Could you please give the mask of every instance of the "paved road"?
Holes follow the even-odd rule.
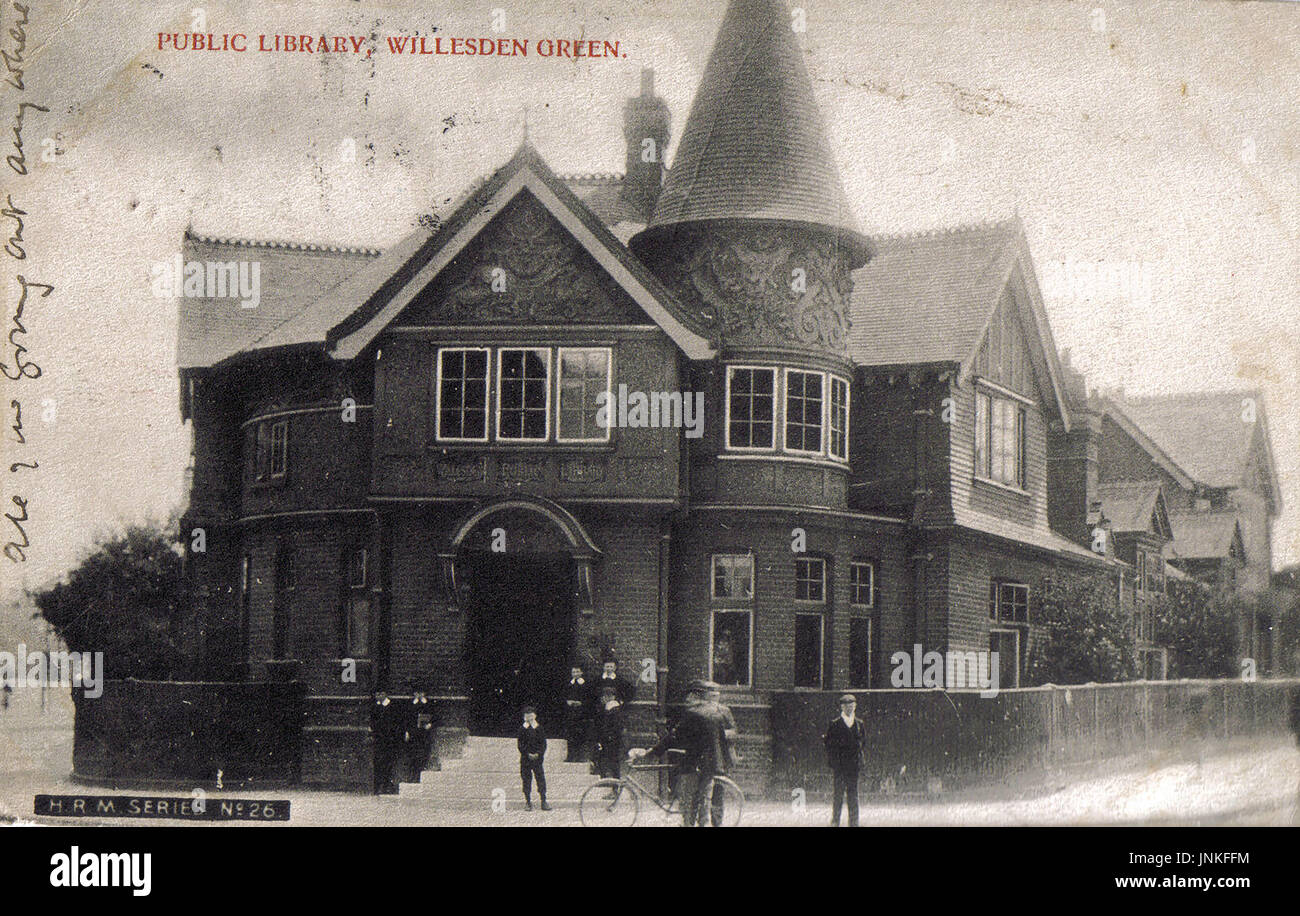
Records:
[[[862,807],[862,823],[867,826],[958,826],[1115,824],[1120,825],[1290,825],[1298,822],[1297,794],[1300,789],[1300,751],[1294,743],[1281,740],[1240,745],[1204,757],[1201,761],[1159,759],[1071,774],[1025,790],[972,791],[928,798],[873,800]],[[577,825],[577,811],[572,805],[557,805],[555,812],[525,811],[513,785],[495,805],[490,798],[450,808],[435,808],[426,800],[301,791],[213,792],[208,798],[288,798],[292,803],[292,825],[402,826],[437,825],[546,826]],[[48,735],[37,747],[36,735],[0,732],[0,820],[30,821],[34,793],[74,794],[95,791],[68,782],[66,766],[50,765],[63,738]],[[830,820],[828,804],[761,801],[747,804],[745,824],[771,826],[818,826]],[[40,819],[47,823],[125,824],[176,823],[171,821]],[[652,809],[641,818],[646,826],[673,826],[677,821]],[[160,790],[149,794],[180,796],[188,793]]]

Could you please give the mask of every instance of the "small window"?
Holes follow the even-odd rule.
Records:
[[[497,434],[500,440],[545,442],[549,436],[550,387],[550,349],[500,349],[498,361],[498,389]]]
[[[603,348],[561,348],[558,353],[559,367],[559,396],[557,430],[557,438],[562,441],[587,442],[609,441],[612,423],[607,416],[603,425],[598,420],[603,394],[607,413],[609,400],[611,351]]]
[[[1011,399],[996,397],[985,392],[976,392],[975,468],[978,476],[1009,486],[1025,489],[1025,438],[1026,412],[1024,407]]]
[[[871,684],[871,649],[872,621],[865,617],[855,617],[850,619],[849,630],[849,686],[857,688],[869,688]]]
[[[348,556],[347,573],[347,584],[350,589],[366,588],[367,582],[368,550],[361,548],[350,552]]]
[[[727,448],[732,449],[751,449],[770,450],[775,447],[775,398],[776,370],[763,368],[742,368],[730,367],[727,373]]]
[[[752,600],[754,595],[754,559],[751,553],[744,555],[714,555],[712,559],[712,595],[713,599]]]
[[[795,562],[795,596],[797,600],[817,602],[824,602],[826,593],[826,576],[825,571],[826,565],[824,559],[813,557],[800,557]]]
[[[1026,584],[1009,582],[993,582],[990,589],[990,618],[1003,622],[1027,623],[1029,619],[1029,588]]]
[[[848,461],[849,386],[847,381],[836,377],[830,377],[829,436],[829,457],[843,461]]]
[[[272,424],[271,429],[269,466],[269,475],[272,479],[285,476],[287,469],[287,440],[288,424],[287,420],[282,420]]]
[[[855,561],[850,564],[850,603],[855,606],[867,608],[874,607],[874,563],[869,562]]]
[[[275,578],[275,589],[272,626],[273,658],[282,660],[288,656],[290,628],[290,616],[291,594],[296,586],[294,567],[294,558],[292,550],[286,546],[281,546],[276,555]]]
[[[442,349],[438,351],[437,419],[436,438],[445,441],[487,441],[487,428],[489,353],[487,349],[469,349]]]
[[[823,454],[823,431],[825,400],[823,374],[786,369],[785,428],[785,447],[786,451],[810,454]]]
[[[710,679],[722,686],[748,686],[751,680],[750,657],[750,638],[752,613],[748,610],[715,610],[712,615],[712,631],[710,661]]]
[[[794,687],[822,688],[824,618],[822,614],[797,613],[795,620]]]

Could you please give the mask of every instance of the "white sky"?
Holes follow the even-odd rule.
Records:
[[[157,31],[187,31],[196,3],[31,2],[26,94],[3,86],[3,136],[20,99],[48,105],[50,114],[28,111],[23,136],[30,161],[55,134],[62,154],[20,179],[5,168],[5,188],[26,216],[27,262],[4,261],[6,321],[17,299],[16,272],[57,287],[52,297],[27,307],[25,344],[45,373],[3,389],[22,400],[28,446],[15,446],[6,420],[5,462],[39,460],[40,468],[7,474],[4,504],[14,492],[29,498],[29,562],[0,565],[4,588],[40,585],[73,564],[95,535],[145,517],[163,517],[179,504],[189,439],[178,413],[175,303],[151,297],[149,267],[176,254],[186,224],[205,234],[386,246],[514,152],[527,106],[531,139],[557,172],[622,171],[621,108],[644,66],[654,66],[678,136],[726,4],[693,0],[610,0],[594,3],[237,2],[204,5],[207,32],[345,34],[491,36],[491,10],[505,8],[507,37],[604,37],[623,43],[625,60],[590,60],[244,54],[156,51]],[[1300,561],[1300,340],[1300,3],[886,2],[809,0],[802,43],[849,196],[866,231],[898,232],[1020,214],[1026,226],[1057,341],[1095,384],[1142,392],[1262,386],[1287,508],[1275,531],[1277,564]],[[1100,262],[1113,271],[1106,283],[1064,282],[1062,268]],[[53,423],[39,418],[46,398],[58,406]],[[357,146],[355,162],[340,154],[349,137]]]

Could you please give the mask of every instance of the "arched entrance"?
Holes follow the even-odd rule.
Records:
[[[443,562],[465,617],[464,670],[469,701],[468,724],[472,735],[512,735],[519,725],[521,706],[532,704],[553,735],[559,732],[563,709],[563,690],[575,651],[579,617],[590,608],[590,568],[599,552],[573,515],[553,502],[536,499],[510,499],[476,509],[458,525]]]

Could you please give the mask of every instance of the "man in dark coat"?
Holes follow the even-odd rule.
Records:
[[[598,774],[601,778],[619,778],[621,774],[625,717],[624,705],[619,701],[616,688],[612,685],[601,688],[597,708],[595,712],[597,736],[599,744],[597,760]]]
[[[534,707],[528,706],[523,709],[523,722],[517,734],[517,745],[520,755],[520,771],[526,810],[532,810],[531,794],[533,777],[535,777],[540,798],[541,811],[551,811],[547,801],[547,792],[544,768],[544,760],[547,739],[545,732],[537,718]]]
[[[855,717],[856,699],[852,694],[845,693],[840,698],[841,714],[829,723],[823,738],[827,757],[833,778],[833,801],[831,826],[840,826],[842,808],[847,798],[849,827],[857,827],[859,823],[858,781],[864,756],[865,728],[862,722]]]
[[[585,760],[587,739],[590,728],[592,709],[590,686],[584,675],[584,671],[581,665],[575,663],[571,668],[570,680],[565,687],[565,715],[566,761],[572,762]]]
[[[719,826],[723,819],[724,791],[713,779],[726,774],[731,760],[731,742],[735,725],[730,711],[719,702],[717,685],[707,681],[698,680],[691,683],[682,715],[676,726],[646,753],[661,754],[670,749],[679,749],[682,753],[678,789],[684,826]]]

